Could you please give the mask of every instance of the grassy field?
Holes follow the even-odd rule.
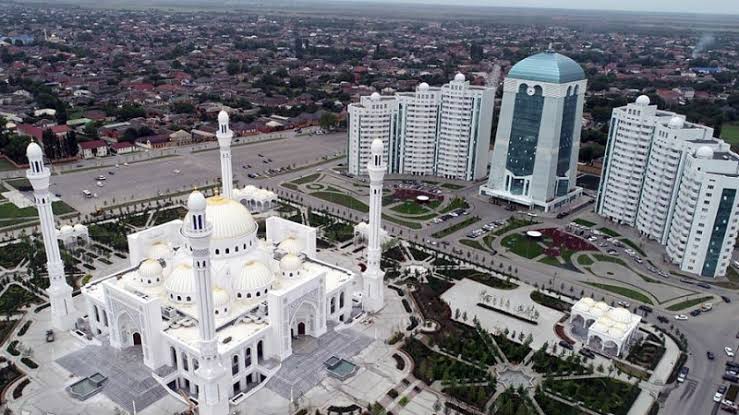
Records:
[[[540,256],[543,253],[544,249],[536,240],[529,238],[525,235],[516,233],[506,236],[501,242],[502,245],[517,255],[530,259]]]
[[[391,210],[402,214],[411,215],[421,215],[429,213],[429,210],[426,208],[413,201],[406,201],[398,205],[392,207]]]
[[[32,207],[20,208],[16,207],[13,203],[0,204],[0,219],[32,218],[36,218],[38,215],[36,207],[30,206]],[[52,203],[54,214],[59,215],[74,212],[74,209],[63,201],[57,201]]]
[[[577,220],[576,218],[573,222],[586,227],[592,227],[596,225],[596,223],[583,219],[579,218]]]
[[[362,212],[369,212],[369,206],[353,197],[342,193],[327,192],[322,191],[310,193],[310,195],[327,201],[333,203],[356,210]]]
[[[714,296],[706,296],[702,297],[677,303],[667,307],[667,310],[672,311],[680,311],[703,303],[711,300]]]
[[[301,184],[305,184],[313,182],[316,180],[320,177],[320,173],[316,173],[310,175],[299,178],[292,181],[292,183],[300,185]]]
[[[739,145],[739,122],[734,122],[732,123],[726,123],[722,125],[721,130],[721,138],[727,142],[732,145]]]
[[[654,304],[652,300],[648,296],[642,292],[637,290],[625,287],[605,284],[595,283],[587,283],[588,285],[608,291],[628,298],[648,304]]]
[[[5,171],[16,170],[16,168],[13,164],[9,162],[5,159],[0,159],[0,171]]]

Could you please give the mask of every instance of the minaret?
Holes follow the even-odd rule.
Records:
[[[182,232],[187,239],[192,249],[192,259],[196,282],[196,298],[198,311],[200,343],[200,364],[195,373],[198,379],[199,389],[198,401],[199,405],[199,415],[227,415],[229,410],[228,397],[228,374],[220,360],[217,348],[217,339],[215,333],[215,316],[212,281],[210,266],[210,240],[212,232],[212,227],[206,220],[206,207],[207,203],[202,193],[195,191],[189,196],[188,203],[189,216],[183,225]]]
[[[216,135],[220,149],[221,169],[223,190],[222,195],[230,200],[232,197],[233,182],[231,156],[231,145],[233,134],[229,127],[229,117],[227,111],[221,110],[218,116],[219,127]]]
[[[367,165],[367,169],[370,177],[369,214],[369,229],[367,253],[367,268],[364,274],[363,308],[369,312],[378,312],[384,305],[383,279],[385,273],[380,269],[381,251],[380,234],[381,224],[383,180],[386,169],[386,165],[383,159],[384,147],[382,140],[376,138],[371,145],[371,157]]]
[[[34,197],[38,212],[47,261],[47,267],[50,285],[47,291],[50,300],[52,320],[52,326],[58,330],[69,330],[74,327],[75,319],[75,309],[72,300],[72,288],[67,284],[64,273],[64,265],[61,257],[57,240],[49,188],[50,170],[44,166],[42,149],[37,143],[32,142],[28,145],[26,154],[29,161],[29,168],[26,172],[26,176],[31,183],[34,190]]]

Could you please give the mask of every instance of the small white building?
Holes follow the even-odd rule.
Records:
[[[257,214],[267,212],[271,210],[275,207],[278,198],[274,192],[264,189],[259,188],[253,185],[248,185],[241,189],[233,189],[232,198],[248,208],[252,213]]]
[[[103,140],[95,140],[93,141],[82,142],[78,144],[81,152],[81,156],[85,159],[88,159],[96,157],[102,157],[107,156],[108,152],[107,142]]]
[[[88,227],[82,224],[78,223],[73,226],[69,225],[62,225],[57,231],[57,239],[63,243],[64,247],[68,249],[76,246],[80,244],[87,244],[89,241]]]
[[[597,302],[591,298],[585,296],[572,306],[569,322],[574,335],[581,337],[589,348],[604,353],[617,356],[621,355],[628,347],[641,321],[641,317],[622,307],[612,307],[604,302]]]

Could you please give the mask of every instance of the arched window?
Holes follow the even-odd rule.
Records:
[[[177,369],[178,365],[177,360],[177,355],[176,351],[173,346],[172,348],[170,345],[170,353],[171,363],[174,368]]]
[[[344,292],[341,292],[339,298],[339,308],[343,308],[344,306],[345,299],[344,296]]]
[[[252,297],[251,293],[247,293],[246,297],[249,298],[251,298]]]
[[[187,296],[186,299],[186,301],[190,302],[191,301],[191,297],[189,296]]]
[[[219,249],[216,249],[215,252],[216,255],[219,255],[220,253]]]
[[[232,356],[232,375],[236,375],[239,371],[239,357],[237,354]]]
[[[182,301],[182,300],[181,296],[178,295],[177,297],[177,301]]]
[[[187,354],[184,352],[182,352],[181,355],[181,360],[182,366],[185,371],[189,371],[189,368]]]
[[[225,250],[225,254],[229,254],[230,252],[229,248],[226,248]]]
[[[237,298],[242,298],[242,293],[240,292],[237,293]]]

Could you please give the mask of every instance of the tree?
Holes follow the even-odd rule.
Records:
[[[75,131],[70,131],[67,135],[65,142],[65,152],[68,157],[73,157],[77,155],[79,151],[77,136]]]
[[[46,155],[48,158],[53,160],[59,158],[61,155],[61,147],[58,136],[50,129],[45,129],[42,134],[42,140]]]
[[[84,130],[84,134],[88,137],[92,139],[96,139],[99,138],[98,131],[94,123],[95,122],[89,122],[85,125]]]
[[[319,123],[320,127],[325,130],[328,130],[335,126],[338,122],[338,118],[335,113],[329,112],[325,112],[320,116]]]

